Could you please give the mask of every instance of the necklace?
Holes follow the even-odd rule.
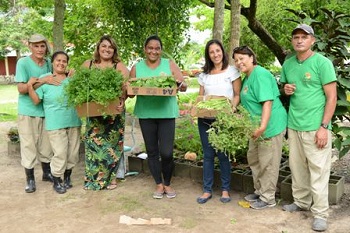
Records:
[[[300,65],[304,63],[307,59],[311,57],[314,53],[312,50],[311,52],[305,59],[301,60],[300,61],[296,55],[297,64],[298,63]]]

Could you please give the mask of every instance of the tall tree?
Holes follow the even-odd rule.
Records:
[[[109,34],[114,37],[118,45],[120,53],[124,61],[128,63],[129,59],[134,59],[143,55],[143,44],[145,39],[152,34],[157,34],[161,37],[164,47],[164,52],[176,60],[180,61],[181,44],[185,38],[184,33],[190,25],[189,18],[189,9],[193,0],[135,0],[131,1],[119,0],[73,0],[67,0],[67,11],[65,23],[65,36],[68,41],[74,45],[74,54],[73,63],[80,63],[85,59],[91,57],[94,45],[99,38],[104,34]]]
[[[257,7],[257,0],[250,0],[250,4],[249,7],[241,7],[241,13],[248,21],[248,26],[263,42],[273,53],[277,58],[280,62],[282,64],[284,60],[286,55],[286,51],[285,50],[261,23],[256,17]],[[206,5],[210,7],[214,7],[215,4],[207,0],[198,0],[201,2]],[[231,6],[229,5],[225,5],[225,9],[231,10]],[[228,0],[226,0],[230,3],[232,2]]]
[[[229,54],[229,60],[232,65],[233,63],[233,59],[231,55],[232,52],[235,47],[239,46],[240,38],[240,15],[241,7],[240,0],[231,0],[231,28],[230,33]]]
[[[20,58],[22,52],[28,51],[27,44],[27,40],[31,34],[35,33],[39,33],[43,34],[47,36],[47,28],[48,22],[44,20],[40,14],[36,11],[31,8],[26,6],[23,0],[14,0],[3,9],[4,5],[1,5],[0,10],[0,57],[5,55],[12,50],[9,49],[15,50],[18,58]]]
[[[64,48],[64,22],[65,4],[65,0],[55,0],[54,7],[54,14],[53,33],[53,47],[54,51],[63,50]]]
[[[222,41],[223,37],[224,23],[224,16],[225,4],[225,0],[216,0],[214,4],[214,17],[213,34],[213,38],[218,40],[221,41]]]

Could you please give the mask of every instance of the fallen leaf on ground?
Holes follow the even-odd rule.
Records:
[[[241,207],[246,208],[250,208],[250,203],[246,201],[239,201],[238,203]]]

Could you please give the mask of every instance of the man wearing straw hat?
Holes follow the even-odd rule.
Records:
[[[48,138],[47,134],[44,129],[44,112],[42,104],[34,105],[28,94],[27,83],[30,78],[38,78],[38,86],[37,87],[45,83],[57,85],[52,76],[39,80],[38,77],[46,73],[51,72],[52,69],[50,60],[46,58],[50,53],[50,48],[47,40],[43,35],[35,34],[29,38],[28,42],[31,55],[19,59],[16,66],[16,72],[15,81],[17,84],[19,94],[18,103],[18,128],[20,141],[21,157],[21,163],[25,170],[26,178],[27,182],[25,192],[30,193],[35,192],[36,188],[34,174],[34,167],[38,159],[42,164],[43,175],[41,180],[51,182],[53,181],[50,169],[50,161],[53,154]]]

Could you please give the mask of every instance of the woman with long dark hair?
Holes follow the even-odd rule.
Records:
[[[89,117],[87,119],[86,133],[84,138],[86,147],[85,148],[85,163],[86,167],[85,172],[85,189],[97,190],[104,189],[115,189],[117,186],[117,178],[124,178],[125,173],[124,148],[125,109],[126,92],[123,92],[120,103],[116,108],[121,112],[121,114],[105,116]],[[126,78],[129,76],[129,72],[125,65],[120,60],[116,43],[112,37],[108,35],[105,35],[101,37],[96,46],[93,59],[84,62],[82,66],[90,69],[95,68],[99,69],[112,68],[119,72]]]
[[[234,110],[240,102],[240,98],[239,96],[241,84],[240,74],[237,69],[229,64],[227,55],[221,42],[215,39],[214,39],[207,42],[205,49],[205,63],[203,68],[203,72],[199,76],[198,81],[200,85],[199,95],[205,96],[209,95],[218,96],[224,96],[231,100],[233,108]],[[198,204],[203,204],[212,198],[212,188],[214,180],[214,158],[216,154],[220,162],[221,179],[222,185],[221,187],[222,193],[220,201],[224,203],[231,201],[230,195],[229,195],[231,175],[231,167],[228,155],[220,151],[216,152],[214,148],[209,143],[207,130],[210,128],[212,123],[215,122],[215,118],[204,118],[198,117],[198,126],[202,145],[203,153],[203,195],[197,198]]]

